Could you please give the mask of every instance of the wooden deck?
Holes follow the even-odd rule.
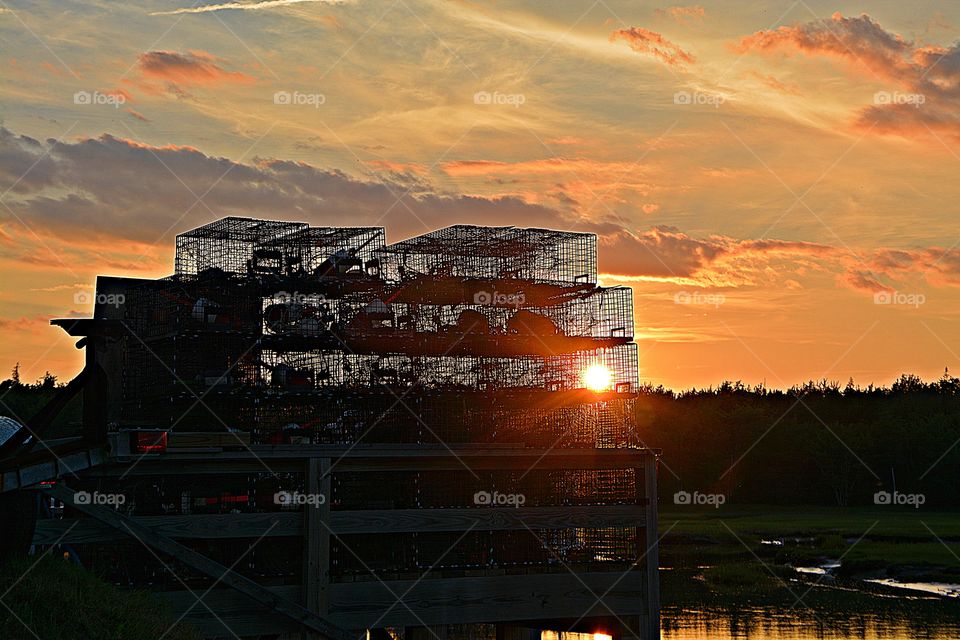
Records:
[[[122,459],[112,458],[82,475],[107,491],[144,477],[193,477],[202,485],[205,477],[266,472],[303,474],[305,492],[331,496],[331,482],[339,474],[425,472],[526,472],[530,470],[634,470],[637,499],[629,504],[607,504],[498,507],[340,509],[329,502],[297,511],[115,517],[91,507],[78,508],[81,516],[38,521],[34,544],[108,544],[134,538],[214,578],[211,590],[162,592],[176,612],[209,636],[250,636],[309,630],[332,638],[341,629],[350,637],[370,629],[476,623],[519,624],[534,628],[565,630],[580,617],[580,626],[594,619],[616,619],[618,637],[659,638],[656,526],[656,453],[643,449],[538,450],[498,446],[437,447],[395,446],[253,445],[233,448],[198,448]],[[331,570],[331,540],[340,536],[482,531],[604,530],[634,528],[638,553],[631,563],[559,561],[527,566],[424,570],[406,574],[337,576]],[[301,583],[275,586],[248,585],[228,567],[191,557],[190,540],[258,539],[262,537],[300,540],[304,569]],[[60,496],[69,490],[61,483]]]

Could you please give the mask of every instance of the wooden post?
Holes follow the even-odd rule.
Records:
[[[323,495],[323,503],[317,506],[309,502],[304,508],[304,525],[305,557],[303,578],[305,607],[321,616],[326,616],[328,609],[328,595],[330,552],[330,538],[329,534],[331,522],[330,512],[331,488],[330,467],[330,458],[309,458],[307,463],[305,489],[310,496]]]
[[[658,549],[658,497],[657,474],[657,455],[651,451],[646,455],[643,468],[644,486],[644,496],[646,500],[644,547],[641,552],[646,554],[645,559],[647,608],[647,630],[646,637],[652,640],[657,640],[660,636],[659,558]]]

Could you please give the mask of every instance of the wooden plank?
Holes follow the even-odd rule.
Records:
[[[593,616],[642,614],[647,612],[644,575],[641,571],[572,573],[566,572],[550,574],[497,576],[441,579],[428,577],[420,581],[413,580],[381,582],[372,581],[331,585],[331,594],[329,619],[344,628],[368,628],[372,626],[409,626],[558,618],[565,617]]]
[[[329,537],[330,507],[328,499],[330,491],[329,472],[329,459],[310,458],[307,464],[305,487],[308,494],[324,496],[323,504],[314,506],[308,505],[304,508],[304,573],[303,578],[305,607],[322,615],[326,608],[326,582],[328,578],[329,551],[330,547]]]
[[[321,517],[336,534],[362,534],[416,532],[451,532],[471,529],[484,531],[505,530],[620,527],[643,527],[648,510],[646,506],[625,505],[495,508],[366,510],[330,512],[328,503],[317,509],[305,509],[303,513],[291,512],[180,515],[176,516],[135,516],[130,519],[161,535],[176,539],[220,539],[299,536],[305,535],[304,523],[320,532],[319,559],[329,551],[329,530],[318,523]],[[112,542],[126,540],[129,536],[93,518],[39,519],[33,543],[39,545],[53,544],[58,541],[72,544]],[[321,494],[328,480],[319,482]]]
[[[430,470],[479,471],[484,470],[571,469],[610,469],[642,466],[644,459],[653,455],[652,451],[637,449],[570,450],[507,449],[463,448],[432,450],[425,448],[368,448],[360,445],[351,451],[314,445],[291,447],[252,445],[250,451],[231,451],[192,453],[182,452],[163,454],[154,458],[143,458],[132,470],[125,464],[101,468],[94,473],[100,476],[118,475],[199,474],[248,473],[269,470],[276,472],[302,472],[303,459],[313,457],[330,457],[334,472],[359,471],[425,471]]]
[[[246,432],[228,432],[220,431],[218,432],[173,432],[168,435],[168,450],[184,448],[219,447],[241,447],[250,444],[250,434]]]
[[[176,539],[198,538],[203,539],[256,538],[263,535],[267,537],[300,536],[303,531],[303,516],[297,512],[276,512],[272,513],[210,514],[167,516],[136,516],[131,519],[160,535]],[[57,542],[77,544],[121,541],[128,539],[128,535],[93,518],[67,518],[58,520],[50,519],[38,520],[33,544],[43,545]]]
[[[159,592],[157,596],[168,603],[174,619],[184,615],[182,622],[196,628],[205,637],[224,638],[270,636],[287,633],[292,634],[299,632],[302,628],[299,624],[276,616],[264,605],[233,590],[220,588],[212,590],[204,596],[205,589],[194,590],[196,596],[187,591]],[[276,597],[297,601],[301,599],[301,588],[297,585],[266,587]],[[217,613],[217,617],[211,616],[208,607]],[[202,597],[202,602],[197,604],[197,597]]]
[[[278,597],[254,581],[195,551],[184,546],[168,537],[157,534],[147,527],[111,509],[101,506],[76,504],[73,499],[75,494],[66,485],[58,484],[49,487],[46,491],[56,498],[118,530],[125,531],[144,544],[170,556],[192,568],[219,581],[225,585],[266,605],[272,612],[298,622],[305,627],[332,639],[348,640],[348,633],[293,601]]]
[[[329,607],[330,560],[331,548],[332,510],[331,504],[332,494],[332,475],[331,460],[327,458],[321,460],[320,472],[321,474],[319,490],[325,499],[319,509],[320,526],[318,528],[320,574],[318,600],[318,612],[325,617],[328,613]]]
[[[647,460],[643,468],[644,488],[646,503],[646,522],[644,540],[646,582],[648,594],[646,611],[648,627],[645,637],[651,639],[660,638],[660,630],[659,565],[658,542],[658,509],[657,462],[655,457]]]
[[[626,504],[615,505],[536,507],[492,507],[437,509],[406,509],[332,512],[332,528],[336,534],[372,534],[377,533],[465,531],[471,529],[481,531],[543,529],[592,528],[623,526],[644,526],[646,507]]]
[[[444,579],[429,576],[418,582],[414,580],[378,582],[331,583],[329,619],[343,628],[358,629],[391,626],[411,626],[526,620],[577,619],[582,612],[588,617],[647,615],[643,571],[612,571],[571,574],[567,572],[547,574],[498,576]],[[286,628],[265,618],[267,611],[262,605],[241,594],[228,589],[212,589],[204,600],[238,636],[280,633]],[[196,601],[188,592],[168,592],[160,595],[171,604],[175,618]],[[219,625],[200,604],[183,619],[204,630]],[[299,597],[298,586],[268,587],[273,594],[290,599]]]
[[[0,474],[0,491],[8,491],[31,487],[45,481],[53,480],[62,476],[75,474],[101,464],[107,459],[101,448],[93,448],[68,453],[54,449],[53,452],[47,450],[31,452],[29,458],[36,461],[26,462],[14,469],[10,469]]]

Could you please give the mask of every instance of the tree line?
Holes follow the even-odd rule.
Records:
[[[952,507],[960,505],[960,381],[946,370],[941,378],[929,383],[914,375],[904,374],[890,386],[856,386],[851,379],[844,387],[832,380],[811,381],[783,391],[728,381],[715,388],[677,392],[649,385],[642,388],[635,409],[639,439],[648,446],[661,449],[661,495],[669,504],[675,491],[723,493],[727,504],[833,505],[838,506],[873,505],[875,493],[923,494],[925,507]]]

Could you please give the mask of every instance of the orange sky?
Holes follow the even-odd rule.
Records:
[[[78,372],[81,360],[70,338],[48,325],[49,318],[90,313],[83,299],[98,273],[156,277],[171,272],[174,235],[225,215],[243,215],[328,224],[385,225],[390,242],[453,223],[543,225],[599,234],[602,283],[634,286],[641,380],[676,388],[711,385],[728,378],[783,387],[815,377],[885,384],[904,371],[930,378],[960,366],[960,229],[956,223],[960,186],[960,28],[960,8],[943,2],[710,2],[682,5],[628,2],[570,3],[439,1],[222,1],[71,4],[8,0],[0,15],[4,88],[0,146],[0,374],[19,361],[28,380],[49,370],[65,379]]]

